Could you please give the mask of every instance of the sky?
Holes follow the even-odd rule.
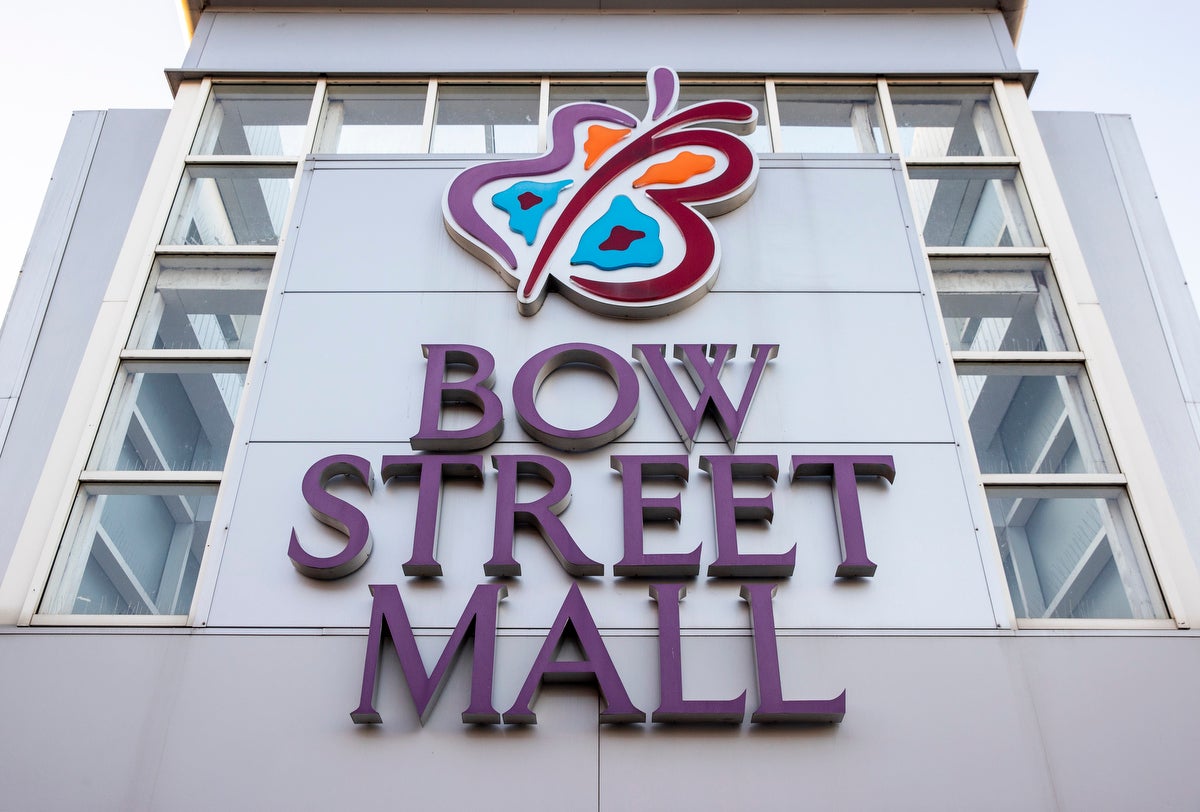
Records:
[[[8,125],[0,128],[0,154],[7,155],[6,192],[0,199],[0,307],[6,310],[72,110],[169,107],[173,101],[162,70],[181,64],[188,43],[178,0],[122,0],[106,3],[89,0],[55,0],[51,2],[11,4],[16,10],[0,11],[0,71],[7,76]],[[1200,183],[1200,163],[1191,156],[1200,126],[1200,96],[1191,83],[1196,47],[1192,34],[1200,23],[1200,3],[1186,0],[1030,0],[1017,52],[1023,67],[1040,71],[1030,99],[1034,110],[1081,110],[1132,115],[1194,297],[1200,300],[1200,230],[1194,226],[1200,207],[1194,200]]]

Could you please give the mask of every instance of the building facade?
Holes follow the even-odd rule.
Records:
[[[400,803],[429,808],[969,808],[1187,808],[1195,802],[1199,592],[1200,329],[1128,118],[1031,112],[1026,95],[1036,76],[1015,59],[1021,2],[668,4],[653,9],[541,4],[521,7],[192,3],[193,45],[171,80],[174,108],[75,115],[1,337],[1,629],[6,808],[202,809]]]

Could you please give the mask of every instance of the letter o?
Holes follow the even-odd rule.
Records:
[[[588,343],[572,343],[553,346],[531,357],[520,369],[513,383],[513,399],[520,424],[527,434],[544,445],[564,451],[585,451],[601,447],[617,439],[633,425],[637,415],[640,385],[635,371],[630,363],[609,349]],[[535,402],[537,394],[547,377],[562,366],[573,363],[590,365],[605,372],[617,388],[617,399],[608,415],[596,424],[587,428],[570,430],[551,425],[538,413]]]

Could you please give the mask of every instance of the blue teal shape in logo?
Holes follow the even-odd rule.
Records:
[[[550,183],[527,181],[520,181],[504,190],[493,195],[491,203],[509,215],[509,229],[525,238],[527,245],[533,245],[540,224],[546,212],[555,205],[562,190],[571,185],[573,181],[569,179]]]
[[[658,221],[638,209],[628,196],[618,195],[613,200],[607,212],[586,229],[571,261],[572,265],[590,264],[604,271],[611,271],[634,267],[653,267],[662,260],[664,252]]]

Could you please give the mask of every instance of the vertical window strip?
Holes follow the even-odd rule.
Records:
[[[769,129],[772,152],[781,152],[782,135],[776,86],[774,79],[768,78],[765,83],[765,94],[767,109],[767,125]]]
[[[435,79],[431,79],[428,83],[422,133],[422,153],[430,154],[435,117],[439,82]]]
[[[221,316],[191,315],[186,307],[174,317],[186,319],[176,326],[196,335],[183,350],[155,341],[136,351],[128,350],[134,330],[145,324],[149,308],[158,308],[148,291],[162,272],[157,248],[152,250],[138,295],[131,296],[130,321],[121,335],[112,385],[106,392],[106,415],[89,446],[105,443],[111,449],[102,460],[92,453],[76,477],[72,507],[61,540],[47,566],[47,591],[32,590],[29,620],[47,623],[169,625],[194,622],[195,592],[211,564],[211,537],[223,510],[218,488],[233,459],[251,352],[216,350],[217,354],[230,356],[232,375],[208,370],[213,361],[209,344],[219,345],[239,324],[221,324]],[[170,439],[169,424],[187,416],[187,411],[153,411],[154,389],[168,391],[190,378],[226,403],[224,411],[230,414],[222,449],[214,448],[222,462],[200,447],[174,449],[159,442]],[[179,161],[176,177],[185,178],[192,162],[190,153],[213,99],[213,84],[206,79]],[[272,253],[277,262],[298,193],[302,164],[294,154],[289,162],[267,155],[264,165],[293,164],[292,184]],[[299,153],[311,153],[325,94],[325,81],[314,82]],[[175,204],[163,206],[152,236],[155,246],[162,240]],[[189,252],[203,268],[205,257],[230,256],[230,251],[202,245]],[[147,392],[149,413],[139,417],[140,391]],[[105,511],[116,512],[113,526],[100,523]],[[169,546],[164,548],[161,533],[174,526]],[[181,184],[166,186],[177,201]],[[197,451],[203,471],[192,471]],[[158,528],[152,536],[141,536],[147,526]],[[211,483],[207,490],[196,491],[199,482]],[[256,344],[263,320],[254,325]],[[160,563],[164,566],[161,579],[154,575]],[[118,411],[127,420],[113,422]],[[58,584],[65,591],[49,593]],[[235,316],[243,326],[252,323]]]
[[[538,149],[540,153],[547,149],[549,137],[548,129],[549,107],[549,93],[550,81],[548,76],[543,76],[540,82],[539,93],[538,122]]]
[[[1167,614],[1147,548],[1138,530],[1125,484],[1118,484],[1106,501],[1100,489],[1087,486],[1088,474],[1058,473],[1059,466],[1047,471],[1041,461],[1023,474],[984,477],[980,472],[979,449],[973,460],[989,510],[993,515],[989,535],[1002,562],[1017,626],[1061,625],[1065,622],[1091,622],[1156,623]],[[1021,141],[1012,133],[1012,109],[1003,83],[998,79],[989,85],[996,113],[988,119],[1000,132],[984,131],[979,137],[991,136],[995,143],[981,148],[983,153],[994,153],[1003,140],[1012,146],[1011,163],[1022,178]],[[1012,356],[999,345],[991,352],[972,353],[970,368],[958,362],[956,397],[965,411],[964,374],[1003,373]],[[916,194],[900,138],[895,109],[888,84],[880,79],[879,90],[886,128],[894,150],[900,154],[911,199]],[[981,166],[996,162],[996,158],[951,156],[919,157],[922,167]],[[1021,385],[1039,389],[1055,381],[1050,368],[1036,352],[1024,354],[1038,374]],[[1098,403],[1093,400],[1088,402],[1085,415],[1077,414],[1074,420],[1082,425],[1091,421],[1099,435],[1096,440],[1106,447],[1108,435]],[[1075,531],[1094,520],[1094,532],[1074,550],[1075,539],[1060,528],[1047,532],[1053,521],[1066,521]],[[1050,584],[1051,593],[1043,594],[1035,583],[1048,565],[1067,578]],[[1017,190],[1026,196],[1023,202],[1036,228],[1042,206],[1035,193]],[[1080,498],[1067,499],[1055,489],[1047,490],[1043,485],[1066,480]],[[1042,237],[1049,277],[1056,279],[1051,240]],[[1067,335],[1077,336],[1069,306],[1061,313]],[[982,485],[991,479],[1020,481],[1020,488]],[[1080,353],[1079,383],[1086,389],[1087,357]],[[983,246],[964,255],[967,260],[983,258],[990,252]],[[1127,516],[1125,522],[1109,521],[1109,514],[1117,508]],[[1054,449],[1065,461],[1076,447],[1072,442],[1069,447]],[[920,235],[932,281],[931,250]],[[1126,482],[1109,451],[1114,479]],[[1069,441],[1070,436],[1052,431],[1050,436]],[[1038,542],[1036,557],[1030,541]]]
[[[224,544],[234,496],[222,487],[218,492],[213,512],[213,521],[195,582],[195,589],[186,624],[190,626],[206,624],[209,604],[213,594],[215,573]],[[275,294],[280,279],[279,266],[293,218],[305,167],[302,160],[297,166],[279,243],[274,256],[255,339],[254,351],[260,347],[269,322],[268,312],[278,298]],[[243,397],[234,426],[233,439],[222,476],[222,484],[226,481],[235,467],[240,468],[246,454],[246,443],[238,440],[247,430],[246,412],[250,409],[247,398]],[[320,120],[328,94],[328,81],[321,79],[316,83],[305,134],[305,153],[310,155],[317,150],[316,139],[320,130]],[[254,352],[252,351],[243,388],[243,393],[251,392],[262,365],[253,364]],[[430,82],[430,90],[427,95],[425,118],[425,135],[430,134],[432,116],[431,101],[434,97],[434,83]]]

